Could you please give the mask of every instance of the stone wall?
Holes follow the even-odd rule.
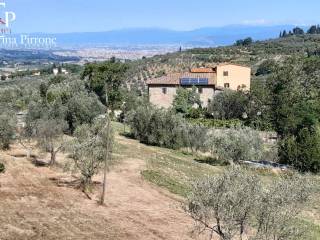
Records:
[[[176,94],[176,89],[178,89],[174,86],[149,86],[149,102],[159,107],[168,108],[172,106],[173,101]],[[166,93],[163,93],[163,89],[166,89]]]
[[[177,88],[176,86],[149,86],[149,102],[159,107],[162,107],[167,108],[171,107],[174,100],[176,94]],[[212,100],[215,93],[213,88],[215,87],[211,86],[209,87],[200,87],[202,88],[202,92],[200,95],[201,102],[202,102],[205,108],[208,104],[209,99]],[[166,93],[162,92],[165,91],[162,89],[166,88]],[[191,86],[190,89],[191,91]]]

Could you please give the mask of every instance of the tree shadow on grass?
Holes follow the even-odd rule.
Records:
[[[137,140],[135,139],[133,134],[129,132],[120,132],[119,135],[127,138],[130,139]]]
[[[53,182],[59,187],[71,188],[76,189],[81,189],[83,186],[81,179],[77,177],[71,176],[73,177],[52,177],[48,179]],[[102,182],[98,181],[93,181],[91,187],[92,185],[92,188],[98,187],[102,186]]]
[[[227,166],[231,164],[228,161],[215,158],[211,157],[198,157],[193,160],[195,161],[202,164],[207,164],[213,166]]]
[[[27,160],[30,160],[33,165],[37,167],[48,167],[49,165],[50,164],[46,161],[41,159],[38,159],[38,156],[34,154],[31,154],[29,158],[28,158],[27,154],[22,153],[16,153],[18,154],[13,154],[9,155],[11,156],[18,159],[21,158],[27,158]]]
[[[70,188],[78,191],[80,190],[89,200],[93,200],[92,195],[96,189],[101,188],[102,186],[102,182],[97,181],[93,181],[90,186],[90,189],[85,189],[83,183],[80,178],[72,176],[73,177],[52,177],[48,179],[53,182],[56,186],[63,188]]]

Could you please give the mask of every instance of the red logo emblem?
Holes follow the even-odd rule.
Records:
[[[6,25],[6,23],[1,17],[0,20],[0,24]]]

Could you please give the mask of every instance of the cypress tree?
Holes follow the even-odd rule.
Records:
[[[283,37],[287,37],[287,33],[286,30],[284,30],[282,36]]]
[[[309,34],[316,34],[317,32],[318,27],[316,25],[312,25],[307,32]]]
[[[296,35],[303,35],[304,34],[304,30],[302,28],[296,27],[293,29],[293,34]]]

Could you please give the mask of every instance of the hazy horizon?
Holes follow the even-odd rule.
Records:
[[[301,26],[314,24],[320,22],[320,17],[317,12],[320,2],[312,0],[302,2],[297,0],[290,1],[286,0],[280,2],[275,0],[265,1],[244,0],[240,2],[235,0],[230,0],[222,2],[217,2],[210,0],[202,0],[195,2],[178,0],[174,1],[165,0],[159,1],[138,0],[134,1],[124,0],[120,0],[116,2],[111,2],[99,0],[93,0],[89,1],[83,0],[62,0],[58,2],[53,0],[23,0],[0,0],[0,2],[6,2],[6,11],[13,11],[16,15],[16,19],[12,24],[12,32],[17,33],[65,33],[88,32],[102,32],[122,29],[143,28],[153,28],[166,29],[178,31],[185,31],[202,28],[211,27],[220,27],[232,25],[261,26],[292,25],[297,25]]]
[[[304,28],[309,27],[313,25],[316,25],[318,23],[303,24],[299,25],[300,24],[287,23],[289,24],[256,24],[257,25],[249,24],[232,24],[217,26],[204,26],[191,29],[183,30],[182,28],[181,30],[177,29],[161,27],[154,26],[146,27],[140,26],[142,27],[127,27],[110,29],[98,31],[81,31],[59,32],[49,32],[45,31],[25,32],[15,32],[12,34],[67,34],[88,33],[93,33],[110,32],[123,31],[144,30],[153,30],[179,32],[190,32],[205,29],[216,29],[233,28],[231,27],[240,28],[262,28],[283,27],[288,27],[290,28],[294,26]]]

